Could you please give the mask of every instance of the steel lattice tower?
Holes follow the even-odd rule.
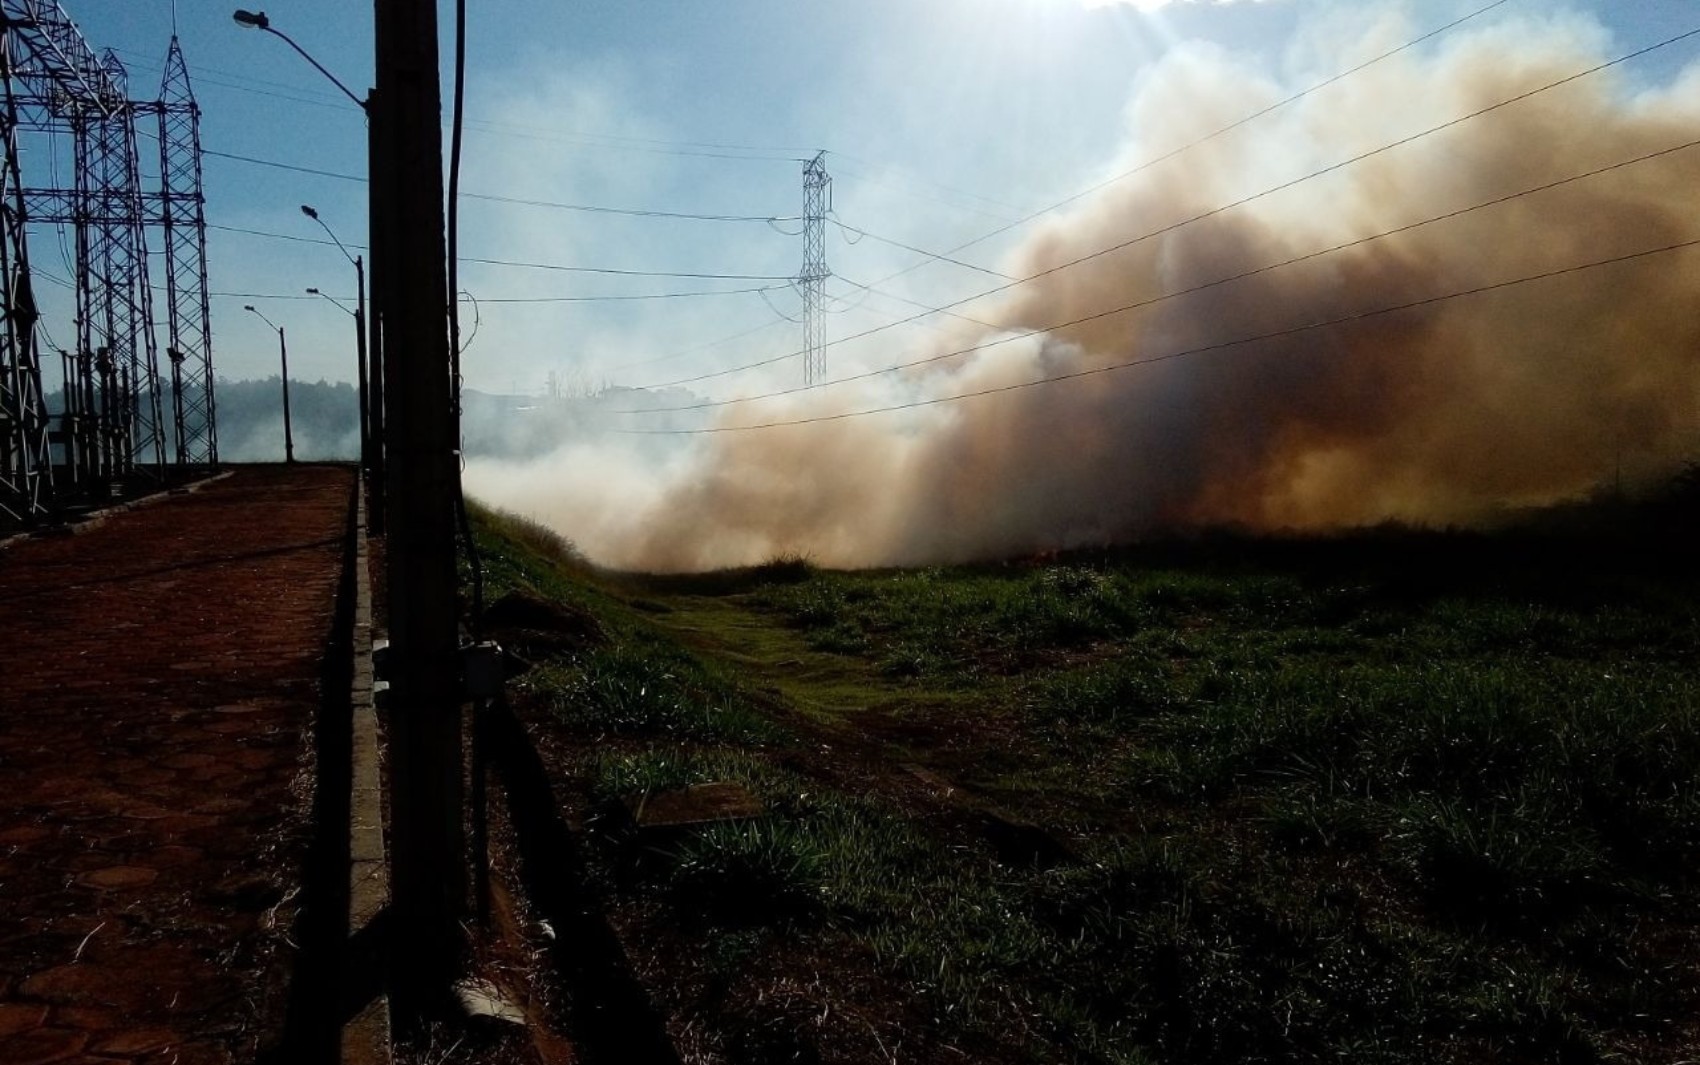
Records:
[[[826,263],[825,221],[831,206],[831,179],[826,169],[824,150],[806,163],[804,170],[804,264],[797,278],[804,303],[804,385],[814,385],[825,381],[824,281],[832,275]]]
[[[110,51],[98,58],[57,0],[0,0],[0,287],[0,517],[27,522],[51,515],[74,500],[98,501],[133,472],[165,477],[168,443],[178,463],[216,462],[198,117],[181,50],[173,38],[159,102],[129,100],[124,68]],[[39,313],[29,267],[28,233],[43,223],[71,227],[74,233],[76,345],[59,353],[62,410],[48,415],[37,342]],[[166,423],[148,260],[150,231],[164,234],[172,369],[171,426]],[[65,185],[25,185],[19,161],[56,160],[53,136],[69,134],[73,178]],[[161,131],[161,190],[143,189],[136,122],[156,115]],[[23,146],[20,133],[47,137]]]
[[[128,398],[121,412],[129,451],[127,465],[139,466],[150,462],[162,470],[165,458],[161,392],[145,238],[145,215],[134,110],[126,98],[123,106],[93,125],[89,157],[90,185],[99,207],[93,212],[91,264],[99,290],[99,304],[92,323],[87,323],[97,356],[103,349],[116,366]],[[111,81],[123,94],[127,76],[121,62],[108,50],[103,64]]]
[[[0,163],[0,278],[4,285],[3,327],[0,331],[0,511],[15,519],[28,520],[46,509],[52,496],[52,468],[47,417],[35,333],[37,314],[29,275],[22,180],[19,165],[18,138],[20,119],[15,82],[28,53],[7,23],[0,25],[0,73],[5,83],[5,110],[0,116],[0,136],[5,158]]]
[[[207,291],[206,226],[198,107],[177,36],[171,39],[162,80],[159,104],[161,198],[168,319],[168,355],[172,364],[175,456],[178,463],[217,465],[218,455],[210,319]]]

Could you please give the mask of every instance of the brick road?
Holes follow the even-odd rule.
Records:
[[[0,901],[0,1063],[34,1065],[52,1062],[193,1065],[249,1060],[279,1033],[287,990],[285,968],[310,802],[312,717],[319,703],[320,666],[331,631],[354,474],[336,467],[246,467],[197,491],[118,513],[80,535],[24,541],[0,552]]]

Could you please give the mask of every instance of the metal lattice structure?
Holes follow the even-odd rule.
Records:
[[[131,469],[152,464],[163,474],[165,436],[145,232],[146,212],[142,191],[134,110],[126,98],[124,106],[108,119],[94,123],[88,174],[78,173],[78,188],[86,195],[92,233],[90,270],[98,309],[92,322],[83,314],[79,336],[85,349],[105,350],[123,373],[129,398],[125,439],[130,450],[127,462]],[[122,93],[126,78],[123,67],[109,51],[104,66]]]
[[[217,464],[218,449],[207,278],[205,211],[200,133],[200,115],[177,37],[172,36],[161,86],[159,106],[161,204],[168,303],[168,354],[172,362],[176,457],[179,464]]]
[[[824,152],[819,152],[804,167],[804,264],[797,279],[804,303],[804,385],[814,385],[826,379],[824,311],[824,281],[832,275],[826,263],[825,221],[831,206],[831,179],[826,169]]]
[[[51,500],[53,484],[48,422],[35,335],[37,315],[30,278],[25,227],[25,205],[18,159],[20,116],[14,57],[18,51],[10,22],[0,26],[0,80],[4,81],[5,109],[0,115],[0,140],[5,156],[0,162],[0,277],[5,285],[4,326],[0,331],[0,511],[15,520],[26,520],[45,510]]]
[[[167,474],[168,448],[177,465],[217,463],[207,285],[199,117],[179,43],[172,38],[159,101],[131,101],[124,68],[111,51],[98,58],[56,0],[0,0],[0,154],[0,272],[6,291],[0,346],[0,516],[24,523],[52,516],[77,500],[98,500],[135,475],[162,480]],[[73,281],[75,351],[60,350],[60,412],[49,415],[38,353],[42,314],[29,261],[29,227],[47,224],[71,228],[75,252],[64,250]],[[164,246],[171,378],[162,380],[149,268],[149,234],[158,230]],[[156,115],[161,135],[160,190],[145,189],[136,121]],[[55,168],[48,184],[26,184],[20,159],[47,158]],[[73,176],[68,187],[58,181],[57,136],[68,135]],[[25,152],[19,134],[47,135],[46,152]]]

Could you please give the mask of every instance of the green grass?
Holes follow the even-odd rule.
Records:
[[[612,900],[694,942],[717,979],[751,978],[790,954],[868,959],[937,1033],[975,1033],[1010,1061],[1157,1062],[1571,1062],[1681,1059],[1695,977],[1679,963],[1700,930],[1693,894],[1700,841],[1700,690],[1694,568],[1683,555],[1650,550],[1602,557],[1592,545],[1382,534],[1336,544],[1208,542],[1036,565],[857,573],[822,572],[802,559],[696,578],[626,580],[597,575],[491,532],[494,553],[514,567],[502,580],[591,609],[613,639],[544,664],[523,683],[585,746],[578,781],[590,806],[711,780],[737,780],[763,799],[768,816],[674,841],[627,867],[623,836],[602,849]],[[1069,841],[1077,857],[1048,868],[1003,863],[960,808],[923,804],[846,766],[930,765]]]
[[[631,636],[559,659],[529,674],[519,683],[544,697],[547,706],[565,723],[598,735],[604,733],[755,742],[774,737],[779,730],[755,708],[731,675],[673,647]]]

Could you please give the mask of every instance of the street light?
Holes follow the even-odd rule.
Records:
[[[362,340],[370,332],[370,351],[362,350],[358,359],[363,380],[360,401],[363,426],[361,458],[370,496],[376,500],[385,499],[385,441],[387,436],[383,357],[382,323],[385,319],[385,300],[378,284],[389,273],[388,258],[381,250],[377,222],[382,194],[378,171],[373,171],[369,188],[369,207],[372,229],[371,245],[375,272],[370,326],[362,329]],[[382,117],[375,90],[364,100],[354,94],[346,85],[287,35],[273,27],[265,13],[236,9],[232,16],[238,25],[268,32],[284,41],[364,111],[368,120],[369,170],[379,156],[378,147]],[[370,511],[369,530],[375,535],[383,535],[387,507],[380,502]],[[361,323],[366,323],[363,262],[352,257],[360,280]],[[303,212],[324,226],[313,209],[304,205]],[[331,233],[333,239],[348,257],[348,249]]]
[[[362,468],[370,471],[370,456],[371,440],[368,420],[367,391],[366,342],[364,307],[364,290],[362,285],[359,301],[355,309],[351,310],[340,301],[315,287],[305,288],[306,293],[324,298],[354,319],[357,337],[357,401],[359,410],[360,458]],[[357,262],[357,278],[361,271]]]
[[[295,462],[293,444],[287,362],[287,352],[284,328],[275,324],[253,305],[244,305],[244,310],[255,314],[277,331],[279,341],[282,385],[282,393],[286,456],[286,463],[291,464]]]
[[[233,18],[239,25],[250,28],[256,28],[270,33],[283,40],[335,85],[358,106],[364,111],[367,107],[367,103],[357,96],[339,79],[287,35],[271,26],[269,19],[264,12],[254,12],[238,9],[233,12]]]
[[[309,287],[304,290],[305,294],[312,295],[316,295],[332,303],[345,313],[351,316],[356,316],[358,312],[349,308],[341,301],[316,287]]]
[[[360,449],[361,466],[370,474],[374,471],[373,455],[374,443],[370,429],[368,410],[368,363],[365,300],[365,277],[363,257],[352,255],[312,205],[301,204],[299,210],[323,229],[356,270],[357,284],[357,305],[352,314],[355,319],[357,335],[357,398],[359,407]],[[308,289],[309,293],[324,295],[315,289]],[[381,388],[374,392],[375,397],[381,397]]]

